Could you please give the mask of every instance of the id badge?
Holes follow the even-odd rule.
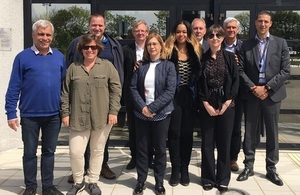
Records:
[[[265,72],[260,72],[259,75],[260,80],[261,79],[265,79]]]

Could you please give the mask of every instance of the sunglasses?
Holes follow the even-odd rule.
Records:
[[[209,40],[210,39],[213,39],[216,35],[217,39],[219,39],[223,36],[222,35],[218,33],[216,34],[212,34],[214,33],[208,35]]]
[[[91,49],[92,50],[97,50],[98,49],[96,45],[86,45],[81,48],[84,50],[89,50],[90,47]]]

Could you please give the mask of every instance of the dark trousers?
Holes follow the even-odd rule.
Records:
[[[241,126],[243,114],[244,109],[243,108],[243,100],[239,97],[241,96],[237,96],[234,101],[235,103],[235,114],[233,128],[231,140],[230,155],[230,160],[235,161],[238,159],[238,155],[240,151],[241,147]]]
[[[261,121],[260,117],[263,116],[263,120],[265,124],[266,130],[266,168],[267,172],[276,172],[276,168],[275,166],[279,160],[279,154],[278,131],[278,122],[281,102],[274,102],[269,98],[264,99],[266,100],[261,100],[255,97],[253,99],[245,101],[244,107],[245,109],[245,121],[246,119],[245,128],[245,135],[243,145],[243,149],[245,157],[244,163],[246,168],[253,169],[255,157],[255,151],[258,144],[258,137],[261,129],[257,127],[259,127]]]
[[[126,106],[127,118],[127,124],[129,132],[129,147],[131,152],[131,156],[134,161],[136,158],[136,132],[135,117],[133,112],[133,108],[129,107],[127,108]]]
[[[131,154],[132,160],[136,161],[136,129],[135,118],[133,110],[133,106],[128,106],[127,108],[126,106],[127,118],[127,124],[129,132],[129,146]],[[153,148],[150,147],[148,151],[149,151],[149,153],[148,160],[149,160],[148,164],[152,164],[153,160],[154,151]],[[151,144],[148,145],[151,146]]]
[[[230,166],[230,145],[235,111],[234,107],[232,107],[227,109],[223,115],[215,116],[210,116],[204,108],[200,108],[200,116],[202,121],[205,121],[201,125],[202,145],[201,149],[202,155],[201,176],[203,184],[210,183],[214,185],[223,185],[228,186],[230,179],[231,175]],[[214,153],[215,145],[217,150],[217,167],[215,167],[215,157]]]
[[[54,161],[54,154],[56,149],[58,137],[61,125],[61,120],[59,114],[54,116],[44,117],[21,117],[22,135],[22,140],[24,145],[23,158],[23,169],[26,187],[37,187],[37,182],[36,178],[37,174],[37,158],[36,154],[38,145],[40,130],[42,134],[41,139],[41,152],[42,150],[41,159],[41,172],[42,188],[45,189],[53,185],[53,181]]]
[[[180,167],[188,167],[191,157],[191,153],[193,145],[193,132],[194,118],[195,114],[192,102],[192,95],[188,87],[181,87],[179,91],[175,96],[174,101],[174,109],[171,115],[171,120],[168,135],[168,139],[170,158],[172,166],[172,169],[180,169]]]
[[[170,120],[170,115],[167,118],[160,121],[146,121],[136,118],[135,117],[137,131],[136,132],[136,167],[138,175],[138,182],[145,182],[147,177],[148,171],[148,164],[149,148],[154,148],[154,172],[155,182],[163,184],[164,174],[165,176],[166,162],[166,142]],[[151,145],[153,146],[148,146]]]

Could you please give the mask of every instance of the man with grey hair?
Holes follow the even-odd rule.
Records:
[[[19,105],[21,121],[22,138],[24,151],[23,154],[23,168],[25,184],[26,188],[22,195],[35,195],[38,184],[36,179],[37,175],[37,155],[36,155],[39,139],[39,135],[41,130],[41,165],[42,195],[63,195],[53,184],[54,159],[54,155],[57,144],[58,135],[61,127],[60,106],[60,98],[62,82],[66,73],[66,66],[63,54],[59,51],[50,47],[53,39],[54,29],[53,25],[48,20],[39,20],[33,24],[32,29],[33,46],[24,50],[17,55],[14,61],[8,88],[6,95],[6,102],[5,106],[9,127],[15,131],[17,131],[20,124],[17,114],[16,108],[19,100]]]
[[[205,52],[209,49],[209,45],[207,41],[204,38],[204,37],[206,33],[206,23],[204,19],[200,18],[195,18],[192,22],[191,24],[194,34],[201,45],[203,49],[203,52]]]
[[[234,124],[232,134],[230,151],[231,167],[231,171],[238,171],[239,167],[237,163],[238,155],[240,151],[241,147],[241,124],[243,113],[243,106],[241,97],[239,93],[234,101],[235,101],[235,113]],[[237,38],[237,36],[239,32],[239,27],[240,23],[239,22],[236,18],[232,17],[229,17],[224,20],[223,27],[226,33],[226,35],[222,44],[222,47],[226,50],[236,54],[240,51],[242,45],[242,41],[241,40]],[[239,92],[240,92],[242,90],[240,88]]]

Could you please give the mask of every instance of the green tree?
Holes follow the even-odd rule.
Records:
[[[250,13],[248,12],[243,12],[239,14],[235,16],[234,16],[240,23],[239,30],[240,28],[239,37],[241,39],[247,39],[249,38],[250,22]]]
[[[136,21],[136,17],[125,15],[113,14],[109,11],[106,11],[105,13],[106,25],[106,32],[113,36],[113,37],[120,36],[123,38],[132,38],[132,36],[131,32],[132,26],[131,25]]]
[[[293,39],[300,39],[300,16],[298,13],[291,11],[275,11],[277,12],[272,12],[272,22],[273,20],[272,26],[270,30],[271,34],[273,34],[284,38],[288,40]]]
[[[49,14],[49,19],[53,24],[55,29],[54,34],[54,39],[52,45],[52,47],[56,47],[57,48],[64,53],[66,53],[67,48],[70,43],[74,38],[83,34],[87,32],[88,20],[90,14],[88,10],[75,6],[73,6],[67,9],[61,9],[57,11],[54,11]]]
[[[167,23],[169,16],[169,11],[159,11],[158,13],[154,13],[154,14],[157,18],[157,23],[151,25],[150,28],[151,31],[157,31],[157,33],[161,35],[165,40],[166,38],[166,29]]]

